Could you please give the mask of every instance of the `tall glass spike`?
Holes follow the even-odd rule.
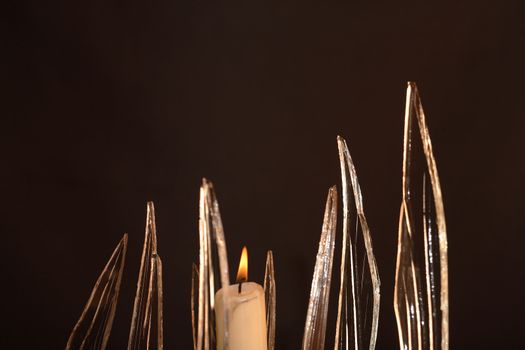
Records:
[[[376,261],[373,251],[371,235],[364,212],[362,196],[355,168],[346,143],[343,138],[337,137],[342,179],[343,215],[343,232],[341,258],[340,283],[336,330],[334,350],[346,349],[367,349],[371,350],[375,348],[378,329],[378,325],[380,301],[380,281]]]
[[[101,273],[82,312],[80,317],[71,333],[65,348],[67,350],[97,349],[104,350],[106,347],[112,327],[117,304],[126,254],[128,238],[127,234],[124,234]]]
[[[160,257],[157,252],[157,239],[155,219],[155,212],[153,202],[148,202],[145,233],[141,262],[138,279],[128,343],[128,350],[140,350],[144,349],[159,350],[163,350],[163,297],[162,274],[162,265]]]
[[[217,199],[211,182],[204,178],[200,190],[199,213],[199,264],[194,266],[192,277],[192,310],[194,350],[214,350],[217,346],[217,338],[215,334],[214,303],[215,293],[219,282],[222,288],[229,286],[229,272],[225,237]],[[225,308],[224,317],[225,333],[222,338],[224,349],[228,349],[228,325],[229,317],[228,308]],[[225,294],[224,302],[226,304],[227,294]]]
[[[449,350],[449,324],[447,242],[446,225],[442,195],[438,173],[423,109],[416,84],[409,81],[406,98],[403,161],[402,194],[398,238],[398,246],[394,298],[394,306],[398,329],[400,348],[405,350],[420,349],[436,349]]]
[[[328,196],[326,203],[323,224],[312,282],[304,331],[302,346],[302,350],[324,350],[329,299],[335,241],[336,233],[337,211],[337,191],[335,186],[329,189]]]
[[[264,287],[265,296],[266,314],[267,333],[268,343],[268,350],[274,350],[275,346],[276,315],[276,287],[274,267],[273,257],[273,253],[271,250],[267,252],[267,256],[265,272]]]

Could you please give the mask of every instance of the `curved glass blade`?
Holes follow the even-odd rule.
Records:
[[[106,265],[100,275],[84,308],[80,317],[71,333],[66,346],[66,350],[81,349],[105,349],[109,338],[115,314],[117,304],[127,248],[128,237],[126,233],[116,247]]]
[[[264,285],[265,298],[266,312],[266,317],[268,344],[268,350],[274,350],[275,346],[276,313],[276,286],[274,269],[273,254],[271,250],[266,253],[267,255],[265,272]]]
[[[354,165],[344,138],[338,137],[338,145],[341,169],[343,198],[343,234],[341,258],[341,275],[335,341],[334,349],[367,349],[374,350],[376,343],[379,317],[380,297],[380,281],[375,256],[373,252],[371,235],[364,212],[362,200],[362,195]]]
[[[337,191],[335,186],[329,189],[325,210],[322,231],[314,271],[303,338],[302,350],[320,350],[324,349],[329,299],[330,286],[331,280],[336,229],[337,213]]]
[[[447,350],[449,345],[448,320],[449,315],[448,288],[447,234],[442,194],[430,137],[416,83],[408,82],[405,115],[402,194],[399,228],[394,302],[400,345],[401,349],[440,349]]]
[[[153,202],[148,202],[144,243],[138,279],[128,343],[128,350],[157,349],[163,349],[163,328],[162,315],[163,297],[162,274],[162,266],[160,258],[157,254],[157,240],[155,220],[155,212]]]

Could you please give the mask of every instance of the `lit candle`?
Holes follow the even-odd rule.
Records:
[[[260,284],[252,282],[247,282],[248,276],[248,252],[244,246],[241,257],[237,277],[237,284],[231,285],[218,291],[215,296],[215,309],[217,336],[217,350],[267,350],[267,341],[266,316],[264,291]],[[225,309],[228,309],[229,324],[228,349],[223,349],[223,341],[225,329],[224,321]]]

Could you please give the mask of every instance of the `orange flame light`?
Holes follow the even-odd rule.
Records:
[[[245,245],[242,250],[239,266],[237,274],[237,282],[246,282],[248,279],[248,251]]]

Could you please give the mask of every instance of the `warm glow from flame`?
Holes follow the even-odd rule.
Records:
[[[248,279],[248,251],[245,245],[242,250],[239,266],[237,274],[237,282],[246,282]]]

